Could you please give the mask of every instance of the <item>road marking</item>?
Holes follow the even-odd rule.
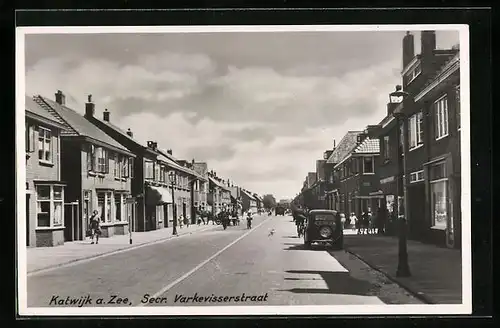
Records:
[[[210,227],[204,228],[190,232],[179,234],[175,237],[171,235],[158,240],[150,241],[135,245],[131,247],[124,246],[124,248],[114,250],[97,255],[91,255],[87,257],[82,258],[78,258],[69,262],[54,265],[54,266],[43,268],[29,272],[25,275],[28,277],[52,271],[58,269],[69,267],[89,262],[98,259],[138,249],[143,247],[150,246],[162,243],[171,241],[200,232],[211,230],[219,226],[214,226]]]
[[[156,298],[160,296],[172,288],[176,285],[184,280],[206,264],[208,263],[219,255],[226,250],[251,233],[256,230],[262,225],[267,222],[271,218],[267,218],[256,226],[248,231],[226,246],[207,259],[202,262],[188,272],[183,275],[171,283],[162,288],[162,289],[149,298]],[[147,305],[141,303],[136,306],[142,307]]]

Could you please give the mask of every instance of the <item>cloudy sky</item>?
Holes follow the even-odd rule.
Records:
[[[272,193],[277,199],[293,197],[300,189],[307,172],[315,170],[315,161],[349,130],[359,130],[370,124],[377,124],[385,115],[388,95],[400,81],[402,42],[403,32],[310,32],[215,33],[107,34],[47,34],[25,35],[26,91],[28,95],[39,94],[52,98],[59,88],[65,93],[68,105],[83,114],[87,95],[92,94],[98,116],[107,107],[112,121],[124,129],[130,128],[139,140],[156,140],[163,149],[172,149],[177,158],[207,162],[219,175],[259,194]],[[437,48],[449,48],[460,40],[457,32],[437,31]],[[415,31],[415,51],[420,51],[420,33]]]

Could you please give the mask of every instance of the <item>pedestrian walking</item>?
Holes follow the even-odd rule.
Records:
[[[386,206],[380,206],[377,213],[377,219],[378,227],[377,225],[378,230],[378,234],[385,234],[385,228],[387,217],[387,210]]]
[[[354,212],[350,213],[350,223],[353,231],[357,231],[355,230],[358,229],[359,225],[358,220]]]
[[[339,219],[341,226],[342,230],[344,229],[346,221],[346,218],[344,213],[337,213],[337,215]]]
[[[180,228],[183,228],[184,222],[183,214],[182,216],[181,214],[178,218],[178,224]]]
[[[369,234],[370,218],[368,211],[369,210],[365,210],[362,215],[361,218],[361,224],[362,234]]]
[[[94,244],[94,238],[96,239],[95,244],[98,244],[99,238],[101,234],[100,225],[100,219],[99,214],[97,210],[94,210],[92,215],[90,219],[91,240],[91,244]]]
[[[190,225],[190,217],[186,217],[188,216],[184,217],[183,216],[184,224],[185,224],[188,229]]]

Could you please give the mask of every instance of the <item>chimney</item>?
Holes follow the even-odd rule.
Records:
[[[333,149],[337,148],[336,147],[336,139],[334,139],[333,142]]]
[[[407,30],[406,34],[403,39],[403,68],[405,68],[411,61],[414,57],[415,56],[414,47],[414,36],[408,31]]]
[[[92,95],[88,95],[88,101],[85,106],[85,117],[90,118],[94,116],[95,110],[95,105],[92,101]]]
[[[172,155],[173,151],[172,153],[172,149],[168,149],[167,152],[169,155]]]
[[[60,105],[65,105],[65,96],[62,92],[61,90],[58,90],[56,94],[55,92],[55,96],[56,102]]]
[[[436,38],[435,31],[422,31],[421,34],[421,53],[423,57],[429,57],[433,55],[433,52],[436,48]]]
[[[109,109],[105,109],[105,111],[103,113],[103,120],[107,122],[111,121],[110,120],[110,114],[108,110]]]
[[[195,159],[193,158],[191,163],[194,164],[195,164]]]
[[[379,127],[378,125],[368,125],[366,128],[366,135],[371,138],[377,138],[377,134]]]
[[[126,132],[129,137],[133,137],[133,134],[130,128],[128,128],[127,132]]]

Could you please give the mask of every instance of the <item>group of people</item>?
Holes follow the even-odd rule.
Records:
[[[365,209],[358,217],[353,211],[348,218],[342,218],[345,220],[344,224],[344,228],[352,228],[353,232],[357,230],[357,234],[384,234],[386,225],[387,217],[387,211],[384,206],[380,206],[375,214],[369,209]]]

